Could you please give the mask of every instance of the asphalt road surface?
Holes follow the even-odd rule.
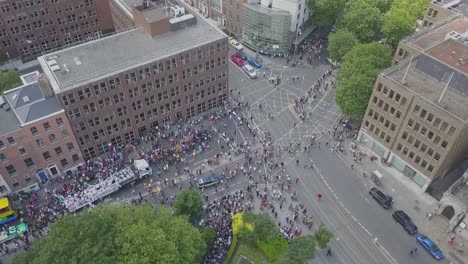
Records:
[[[322,148],[314,147],[310,154],[302,153],[288,159],[287,171],[291,178],[299,177],[301,183],[298,187],[298,196],[313,208],[313,214],[335,234],[332,244],[334,258],[321,258],[320,263],[354,263],[358,264],[395,263],[449,263],[445,260],[437,262],[416,243],[416,237],[408,235],[392,218],[391,214],[395,209],[385,210],[368,195],[368,187],[341,159],[322,144]],[[304,122],[300,120],[292,107],[294,100],[304,96],[312,85],[329,66],[324,63],[312,66],[306,65],[294,68],[286,68],[284,59],[273,59],[269,61],[270,74],[282,75],[283,82],[276,87],[263,77],[263,70],[259,69],[259,77],[251,81],[238,65],[230,64],[230,88],[237,97],[250,103],[250,110],[245,113],[248,117],[252,117],[255,124],[261,129],[270,131],[275,144],[285,146],[297,142],[307,143],[312,134],[318,139],[331,128],[340,115],[334,101],[334,90],[330,89],[305,108],[309,115]],[[411,257],[408,251],[419,246],[419,254]],[[302,164],[314,162],[315,169],[304,169]],[[324,198],[318,202],[317,193],[323,194]],[[295,159],[300,159],[300,166],[296,165]],[[296,76],[294,83],[288,79]],[[269,114],[274,115],[273,119],[268,119]],[[317,263],[317,258],[310,263]],[[398,204],[394,204],[394,208],[398,208]],[[259,104],[263,105],[261,110]]]

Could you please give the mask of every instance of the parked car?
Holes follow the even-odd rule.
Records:
[[[240,51],[239,51],[234,54],[238,55],[242,60],[247,60],[247,57],[244,52]]]
[[[231,46],[238,51],[239,51],[243,50],[243,46],[235,39],[233,37],[229,37],[228,40]]]
[[[253,57],[249,57],[248,60],[249,64],[250,64],[257,68],[261,68],[262,66],[262,65],[257,59]]]
[[[243,69],[246,74],[252,79],[253,79],[257,78],[257,74],[255,70],[252,66],[248,65],[244,65],[246,66],[243,66]]]
[[[392,215],[393,219],[402,226],[405,231],[409,234],[411,235],[416,233],[418,232],[418,228],[417,227],[413,222],[411,218],[403,211],[401,210],[396,210]]]
[[[243,66],[244,64],[244,63],[240,56],[236,54],[233,54],[231,57],[232,61],[237,65],[239,66]]]
[[[422,234],[421,234],[417,236],[417,242],[422,245],[422,246],[425,250],[429,252],[432,257],[438,260],[440,260],[444,257],[442,252],[438,247],[431,239],[426,236]]]
[[[369,190],[369,194],[385,209],[390,209],[392,206],[393,201],[391,196],[385,194],[381,191],[378,189],[374,187]]]
[[[219,184],[220,183],[220,179],[219,177],[215,175],[210,175],[212,176],[207,176],[203,177],[198,180],[198,186],[199,188],[203,188]]]

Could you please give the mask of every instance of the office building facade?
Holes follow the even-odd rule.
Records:
[[[428,48],[413,56],[405,59],[380,74],[376,82],[361,128],[358,139],[380,157],[422,189],[426,190],[430,183],[437,178],[445,176],[448,171],[464,159],[468,153],[468,85],[468,46],[462,41],[449,38],[442,40],[434,46],[428,44],[436,38],[437,32],[428,32],[432,37],[417,36],[420,46],[428,45]]]
[[[123,145],[168,122],[185,119],[224,104],[228,94],[228,50],[227,37],[218,30],[184,9],[181,2],[169,3],[171,10],[168,17],[165,5],[140,7],[135,22],[137,28],[84,44],[40,57],[39,61],[70,121],[85,159],[90,159],[107,151],[109,144]]]
[[[28,80],[25,84],[17,88],[6,91],[0,99],[0,117],[2,121],[0,132],[0,195],[3,196],[11,192],[38,190],[40,182],[45,183],[48,179],[57,177],[79,165],[83,160],[79,147],[65,113],[45,80],[36,80],[38,72],[27,75]]]
[[[257,52],[261,51],[265,51],[272,54],[287,54],[290,43],[290,35],[289,31],[291,20],[289,12],[277,9],[273,9],[257,4],[244,4],[244,17],[242,39],[242,44]]]
[[[0,2],[0,45],[10,59],[19,58],[26,60],[34,59],[40,54],[49,50],[96,38],[102,35],[102,31],[112,31],[113,25],[109,9],[109,5],[108,0],[7,0]]]

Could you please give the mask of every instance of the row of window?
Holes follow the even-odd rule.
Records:
[[[386,130],[381,129],[373,124],[370,124],[369,121],[366,121],[365,124],[366,127],[368,127],[368,131],[374,134],[382,140],[385,140],[386,143],[390,143],[390,142],[392,139],[393,138],[384,131]]]
[[[403,145],[399,143],[396,150],[402,154],[404,156],[410,159],[422,169],[429,171],[427,172],[432,172],[434,169],[434,165],[432,165],[431,161],[428,161],[418,155],[417,155],[412,151],[410,151],[407,147],[403,147]]]
[[[17,175],[17,171],[14,165],[9,165],[5,167],[5,168],[8,174],[13,177]],[[24,160],[25,165],[30,169],[34,169],[36,167],[32,158],[28,158]],[[80,161],[79,155],[77,154],[73,154],[72,157],[72,161],[75,165],[76,164]],[[60,160],[60,162],[63,167],[67,167],[69,165],[69,161],[65,158],[64,158]],[[43,155],[44,159],[49,160],[51,159],[45,157],[50,157],[50,153],[47,152],[43,153]]]
[[[52,128],[49,122],[44,122],[43,125],[44,131],[50,131]],[[64,122],[62,118],[58,118],[55,120],[58,127],[60,127],[64,126]],[[32,135],[35,136],[39,134],[39,130],[35,127],[31,127],[30,130]],[[14,137],[11,136],[7,138],[8,144],[12,145],[16,143]],[[70,135],[69,134],[67,130],[63,130],[61,131],[62,137],[66,138]],[[51,140],[51,142],[55,142],[56,138],[54,134],[50,134],[49,137]],[[1,140],[0,141],[0,149],[6,147],[5,143]],[[54,140],[51,139],[52,136]]]
[[[443,148],[447,148],[448,144],[449,143],[445,140],[441,140],[443,139],[438,135],[423,125],[410,118],[407,123],[408,127],[413,129],[416,133],[420,133],[422,135],[426,137],[431,141],[432,141],[434,145],[438,145]]]
[[[440,154],[436,152],[434,155],[434,150],[423,143],[418,139],[408,134],[409,133],[405,131],[402,135],[402,139],[405,140],[411,145],[417,149],[422,153],[420,154],[424,154],[430,157],[432,157],[437,161],[441,160],[440,159]]]
[[[114,123],[102,128],[97,129],[89,134],[86,134],[78,137],[78,141],[80,145],[85,145],[113,135],[132,127],[132,122],[129,117],[128,119],[121,120],[120,123]],[[181,107],[180,100],[173,102],[177,104],[173,108],[168,104],[162,105],[158,108],[149,109],[144,112],[137,114],[133,117],[133,124],[137,125],[153,119],[163,114],[168,113],[171,111],[175,111]],[[201,103],[197,104],[197,107],[193,106],[188,108],[186,111],[187,117],[191,117],[197,114],[214,108],[223,103],[227,96],[224,93],[217,98],[213,98]],[[88,123],[89,127],[97,126],[101,124],[100,117],[95,117],[94,119],[90,119]],[[75,130],[83,132],[88,130],[84,122],[80,122],[75,126]],[[174,114],[177,118],[181,118],[181,113],[178,112]]]
[[[85,160],[88,160],[96,157],[97,156],[96,152],[98,155],[101,155],[108,151],[108,141],[101,142],[103,143],[98,144],[98,151],[97,153],[94,147],[85,148],[83,152]],[[133,131],[129,131],[123,135],[125,140],[125,143],[132,143],[135,138],[134,132]],[[114,146],[123,144],[121,136],[116,136],[110,140],[111,144],[115,145]],[[153,127],[155,127],[159,125],[156,120],[156,122],[153,122],[157,125]]]
[[[433,18],[437,18],[436,17],[438,13],[438,11],[433,9],[434,8],[429,8],[427,14],[429,16]]]
[[[377,121],[377,120],[386,128],[393,132],[396,128],[396,125],[392,122],[384,117],[383,115],[378,115],[380,114],[376,111],[372,111],[374,110],[370,108],[368,112],[368,116],[372,117],[373,119]],[[367,123],[368,125],[368,122]]]
[[[62,148],[61,147],[57,147],[54,149],[57,156],[62,156],[63,154]],[[8,157],[4,153],[0,153],[0,162],[4,162],[8,161]],[[70,152],[74,150],[75,148],[74,144],[71,142],[70,142],[66,144],[67,148]],[[51,158],[51,156],[49,152],[47,151],[43,153],[43,156],[46,161],[49,161]],[[22,156],[27,154],[26,150],[23,147],[18,149],[19,152]],[[32,166],[35,164],[31,163],[31,167]]]
[[[400,94],[391,89],[389,89],[386,85],[385,87],[382,83],[378,83],[377,87],[377,91],[385,95],[392,100],[393,100],[401,105],[402,107],[406,105],[407,99]],[[374,97],[374,104],[376,99]],[[379,104],[381,104],[380,101]]]
[[[436,117],[425,109],[421,108],[419,105],[415,105],[413,109],[413,114],[418,117],[430,124],[430,127],[433,127],[443,133],[444,133],[450,137],[454,135],[456,131],[456,127],[449,125],[446,121],[442,122],[441,118]]]

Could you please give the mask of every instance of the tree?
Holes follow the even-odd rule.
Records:
[[[186,215],[191,223],[195,223],[199,219],[201,215],[203,204],[202,198],[198,192],[194,190],[183,190],[177,197],[174,203],[175,215]]]
[[[317,231],[315,233],[315,238],[318,244],[319,248],[324,249],[326,248],[328,243],[333,237],[333,235],[325,226],[321,225]]]
[[[344,115],[349,116],[361,116],[365,112],[372,90],[374,84],[378,74],[384,69],[390,65],[391,61],[391,47],[375,42],[364,44],[357,44],[344,56],[342,65],[337,77],[337,82],[336,101]]]
[[[311,15],[314,23],[315,23],[319,26],[330,26],[335,24],[336,19],[342,12],[344,8],[345,4],[347,0],[308,0],[307,5],[308,3],[309,10],[311,10]]]
[[[296,264],[302,264],[307,262],[307,260],[311,259],[315,256],[316,246],[316,241],[314,235],[301,235],[303,236],[296,237],[290,241],[288,248],[286,252],[283,256],[280,261],[281,263]]]
[[[346,54],[348,52],[358,43],[357,39],[352,33],[345,29],[340,29],[335,32],[330,34],[328,39],[329,39],[328,49],[330,58],[333,60],[341,60]]]
[[[4,64],[8,59],[8,57],[5,51],[0,49],[0,65]]]
[[[379,29],[382,23],[382,15],[379,9],[371,4],[368,0],[356,0],[354,1],[348,2],[344,14],[339,23],[341,27],[345,28],[355,35],[361,42],[368,42],[372,36],[374,36]]]
[[[205,243],[207,251],[211,248],[216,238],[216,231],[212,228],[205,228],[201,230],[201,236]]]
[[[415,31],[416,25],[416,20],[423,16],[425,10],[428,4],[428,0],[395,0],[389,12],[385,16],[383,20],[382,31],[387,39],[387,43],[391,44],[394,48],[397,46],[399,41],[404,37],[410,34]]]
[[[170,212],[164,208],[158,211],[154,210],[150,205],[138,206],[127,204],[122,204],[118,206],[107,205],[86,211],[76,216],[72,215],[65,216],[52,225],[50,232],[47,237],[34,242],[36,248],[32,251],[19,254],[14,260],[14,264],[49,264],[70,263],[74,264],[89,263],[122,263],[129,264],[152,263],[195,263],[200,262],[205,252],[205,243],[199,231],[195,228],[183,217],[172,216]]]
[[[245,213],[243,217],[244,217],[244,221],[249,222],[253,222],[254,228],[250,235],[250,241],[258,243],[258,241],[263,242],[267,242],[275,239],[282,236],[275,222],[270,215],[266,213],[258,214]],[[253,221],[250,220],[252,215],[253,217]]]
[[[7,70],[0,73],[0,94],[8,90],[19,86],[22,85],[22,81],[21,81],[19,73],[15,70]]]

